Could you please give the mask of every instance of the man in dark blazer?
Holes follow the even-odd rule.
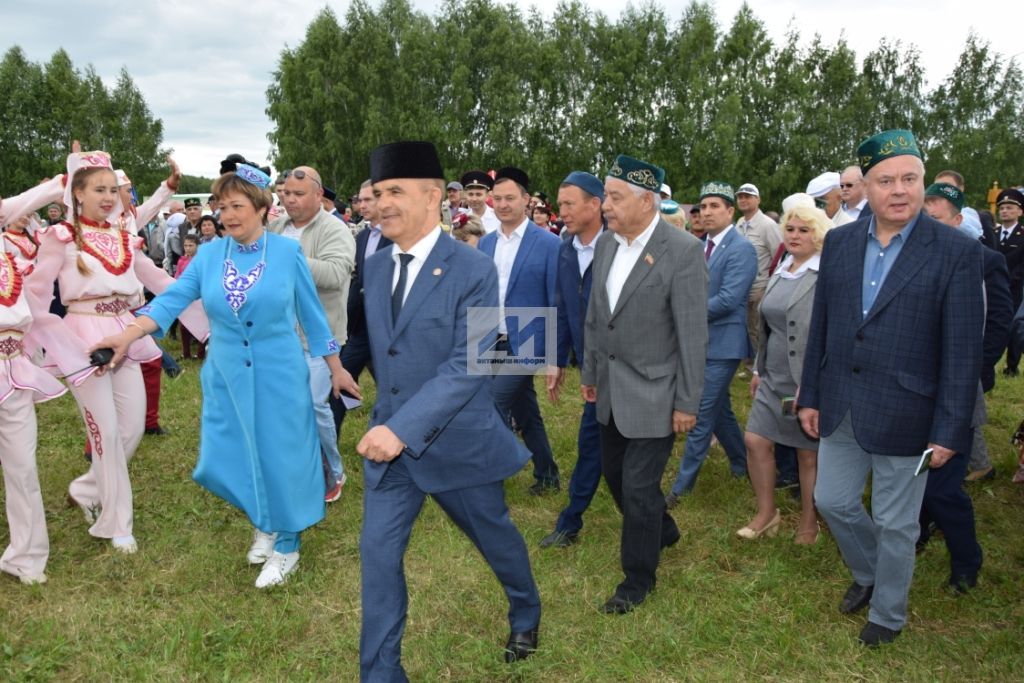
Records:
[[[664,180],[664,170],[646,162],[620,154],[606,176],[604,210],[609,230],[598,241],[593,264],[594,280],[585,325],[582,391],[585,401],[596,402],[596,416],[600,425],[602,472],[623,519],[620,550],[624,578],[602,608],[608,614],[624,614],[643,601],[654,588],[660,551],[680,540],[679,529],[667,511],[660,483],[677,434],[693,429],[700,400],[707,343],[707,274],[699,240],[661,219],[659,190]]]
[[[560,246],[556,296],[558,311],[557,363],[559,370],[556,376],[548,378],[548,392],[552,402],[557,399],[571,351],[580,366],[584,355],[583,326],[592,287],[592,266],[597,240],[604,231],[601,207],[605,195],[603,184],[595,175],[580,171],[572,171],[561,184],[558,195],[558,209],[568,235]],[[569,502],[559,515],[553,532],[540,541],[540,547],[565,547],[575,542],[583,524],[582,516],[596,493],[601,477],[600,437],[595,403],[584,402],[577,438],[577,460],[568,486]]]
[[[930,467],[944,467],[955,454],[970,452],[971,427],[981,367],[984,307],[981,244],[923,214],[924,167],[913,135],[908,130],[885,131],[862,142],[857,151],[874,217],[831,230],[825,241],[798,399],[800,423],[810,437],[821,437],[815,499],[854,578],[839,607],[850,615],[870,605],[868,620],[859,636],[864,645],[875,646],[894,640],[906,622],[908,594],[913,572],[919,513],[928,477],[914,475],[924,450],[932,449]],[[861,499],[869,472],[872,480],[872,514],[868,514]]]
[[[347,307],[347,339],[341,353],[342,366],[350,372],[357,382],[363,369],[368,368],[373,377],[374,373],[372,366],[368,367],[370,362],[370,352],[364,308],[363,275],[366,258],[392,244],[391,240],[382,234],[381,228],[371,181],[367,180],[361,186],[358,197],[361,214],[366,221],[366,227],[358,233],[355,239],[355,262],[348,294]],[[332,395],[330,399],[337,434],[340,438],[341,426],[347,412],[343,400]]]
[[[407,681],[399,658],[408,602],[402,561],[412,529],[426,496],[430,495],[476,546],[495,573],[509,600],[510,634],[504,657],[509,663],[526,657],[536,649],[541,607],[524,540],[511,521],[504,497],[503,480],[520,470],[528,455],[504,423],[494,404],[490,374],[468,365],[470,345],[493,344],[498,318],[497,277],[492,262],[477,251],[446,236],[438,224],[444,191],[443,172],[433,144],[422,142],[401,142],[380,146],[371,153],[371,174],[383,231],[395,243],[367,259],[364,280],[367,321],[378,390],[368,429],[356,448],[366,460],[363,524],[360,539],[362,586],[361,679],[364,683]],[[482,330],[468,325],[470,307],[487,310]]]
[[[996,251],[983,246],[985,309],[982,368],[974,414],[972,447],[970,453],[957,453],[943,466],[929,471],[920,518],[921,533],[917,545],[922,549],[927,542],[932,524],[941,529],[950,555],[951,571],[948,583],[957,592],[966,592],[975,586],[982,563],[982,550],[977,541],[972,501],[962,487],[967,469],[973,464],[977,453],[985,461],[979,464],[993,473],[981,428],[987,418],[984,393],[994,385],[994,368],[1006,347],[1013,313],[1004,258]],[[959,228],[962,219],[961,212],[964,205],[964,195],[955,185],[936,182],[927,188],[925,195],[925,214],[952,228]]]
[[[532,348],[521,344],[520,331],[516,321],[506,316],[505,309],[518,307],[556,311],[555,290],[560,239],[525,216],[529,198],[529,178],[525,172],[515,167],[504,167],[497,172],[492,192],[495,212],[501,223],[500,228],[480,238],[478,249],[493,259],[498,272],[499,296],[503,308],[496,350],[518,359],[523,351],[533,357],[546,356],[546,344],[556,340],[546,340],[542,331],[531,337]],[[511,415],[533,459],[535,482],[530,489],[531,494],[537,495],[560,489],[559,471],[553,455],[537,400],[532,373],[521,371],[517,373],[499,373],[494,376],[494,398],[502,415]],[[546,371],[550,374],[557,374],[557,367],[552,363]]]
[[[713,435],[717,437],[729,460],[732,474],[738,477],[746,476],[746,449],[743,435],[731,406],[730,383],[741,360],[753,356],[747,321],[747,303],[750,290],[758,271],[758,259],[755,248],[733,225],[735,195],[731,186],[724,182],[713,181],[703,184],[698,202],[705,231],[705,256],[708,271],[707,306],[708,347],[704,371],[704,384],[696,426],[687,437],[677,476],[667,498],[668,507],[674,507],[681,496],[690,493],[694,487],[701,467],[707,455]]]
[[[997,206],[999,225],[996,230],[1000,253],[1004,255],[1009,273],[1011,293],[1015,310],[1019,307],[1024,299],[1024,228],[1021,224],[1021,218],[1024,213],[1024,194],[1014,188],[1008,188],[999,193],[997,200]],[[1007,354],[1006,366],[1003,372],[1009,376],[1017,376],[1019,372],[1019,363],[1022,350],[1012,339]]]

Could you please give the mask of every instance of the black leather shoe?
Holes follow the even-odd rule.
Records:
[[[530,631],[518,633],[510,633],[504,654],[506,663],[513,663],[517,661],[524,660],[536,651],[538,642],[538,628],[535,628]]]
[[[1019,375],[1019,372],[1017,368],[1010,368],[1008,367],[1003,369],[1003,374],[1008,377],[1015,377]]]
[[[630,612],[639,604],[643,602],[644,598],[636,599],[629,599],[616,594],[606,601],[601,610],[606,614],[611,614],[622,615]]]
[[[955,593],[962,595],[966,594],[977,585],[977,576],[970,576],[962,575],[960,576],[951,576],[948,581],[949,585]]]
[[[839,611],[844,614],[854,614],[869,605],[873,592],[873,586],[862,586],[853,582],[846,592],[839,606]]]
[[[528,490],[529,494],[536,496],[544,495],[548,493],[557,492],[560,490],[560,484],[558,480],[537,480]]]
[[[542,539],[539,544],[540,548],[555,547],[564,548],[576,543],[578,539],[578,534],[561,531],[556,530]]]
[[[169,432],[160,426],[152,428],[146,428],[143,432],[147,435],[155,435],[160,436],[167,435]]]
[[[859,635],[859,639],[864,646],[869,647],[877,647],[883,644],[892,643],[900,633],[900,630],[893,630],[875,623],[868,621]]]
[[[661,543],[661,549],[663,550],[671,547],[675,545],[680,541],[681,535],[677,527],[672,535],[666,536],[668,537],[663,536]]]

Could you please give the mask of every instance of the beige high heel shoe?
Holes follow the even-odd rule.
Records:
[[[747,540],[755,540],[763,536],[771,538],[776,536],[780,528],[781,522],[781,513],[777,508],[775,514],[771,521],[760,530],[756,530],[748,526],[743,527],[736,532],[737,537]]]

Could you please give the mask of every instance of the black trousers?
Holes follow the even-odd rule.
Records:
[[[366,336],[357,336],[348,339],[340,354],[340,359],[343,366],[353,377],[357,382],[362,371],[367,368],[373,376],[370,347]],[[333,414],[337,437],[340,438],[341,426],[347,411],[341,399],[336,399],[332,392],[328,399]]]
[[[951,576],[954,580],[961,577],[976,578],[982,565],[982,550],[977,540],[972,500],[962,487],[968,463],[968,455],[958,453],[942,467],[929,470],[920,518],[922,533],[927,529],[929,522],[934,521],[943,533],[950,556]]]
[[[661,483],[675,438],[674,433],[664,437],[630,439],[619,433],[612,415],[607,425],[600,425],[602,472],[615,502],[623,517],[623,522],[620,546],[621,564],[625,577],[616,590],[616,596],[638,603],[654,588],[661,548],[676,541],[680,531],[667,511]]]

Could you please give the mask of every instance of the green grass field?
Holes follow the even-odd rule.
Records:
[[[598,609],[619,581],[618,544],[620,518],[603,486],[586,516],[579,544],[567,549],[537,549],[565,502],[565,492],[538,499],[526,494],[533,477],[527,469],[508,481],[505,489],[514,519],[527,540],[544,607],[539,652],[513,668],[503,664],[507,604],[498,584],[473,547],[430,501],[415,530],[406,561],[410,587],[410,611],[404,643],[404,664],[413,681],[984,681],[1014,681],[1024,677],[1024,490],[1008,482],[1015,463],[1008,436],[1024,414],[1024,379],[1002,379],[989,398],[990,422],[985,430],[999,478],[971,487],[986,562],[977,590],[958,598],[945,589],[949,560],[942,542],[933,542],[917,562],[908,627],[893,646],[869,652],[856,641],[865,617],[842,617],[836,606],[850,580],[831,537],[824,534],[815,547],[795,546],[792,540],[798,505],[784,493],[777,495],[785,526],[778,537],[751,543],[735,538],[734,531],[747,522],[755,506],[748,482],[731,479],[723,454],[714,448],[695,492],[673,512],[684,537],[662,556],[657,592],[630,616],[606,616]],[[360,614],[358,538],[361,519],[361,463],[353,448],[366,427],[367,409],[349,414],[342,444],[349,481],[341,501],[330,506],[325,521],[304,534],[300,568],[285,586],[265,592],[252,587],[258,571],[244,561],[252,532],[243,514],[198,487],[189,477],[196,458],[200,405],[197,362],[187,362],[184,376],[163,386],[162,418],[171,435],[145,438],[130,466],[135,498],[135,533],[141,547],[137,556],[119,556],[106,542],[90,537],[80,511],[65,506],[66,487],[83,469],[83,429],[70,395],[40,406],[38,459],[51,545],[47,585],[28,587],[5,575],[0,579],[0,680],[110,681],[115,680],[226,681],[357,680]],[[566,484],[573,466],[579,410],[578,375],[571,373],[558,405],[541,398],[549,435]],[[737,378],[732,393],[742,425],[749,405],[745,383]],[[678,443],[665,483],[671,482],[681,450]],[[364,374],[363,390],[372,403],[372,381]],[[0,530],[0,547],[8,542],[6,523]],[[281,409],[287,411],[290,397],[280,396]]]

